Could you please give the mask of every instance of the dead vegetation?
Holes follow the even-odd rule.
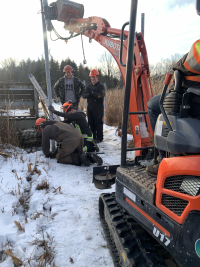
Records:
[[[6,254],[10,256],[12,260],[15,265],[15,266],[19,267],[17,266],[22,266],[23,265],[23,261],[20,260],[20,259],[15,256],[14,256],[13,252],[9,249],[5,251]]]
[[[107,109],[106,116],[106,124],[108,125],[117,127],[117,126],[121,127],[122,125],[123,110],[124,102],[124,88],[117,88],[113,89],[107,90],[106,95],[106,111]],[[165,78],[165,74],[161,75],[155,75],[151,77],[151,82],[153,94],[154,96],[162,93],[162,92],[164,85]],[[81,99],[79,106],[80,109],[86,111],[86,101],[85,99]],[[130,120],[128,123],[128,133],[132,133],[130,124]],[[172,83],[172,80],[169,86],[169,88]]]
[[[15,225],[17,226],[20,231],[25,231],[23,227],[21,226],[20,222],[14,221]]]
[[[13,146],[19,146],[19,141],[18,141],[16,124],[15,120],[9,118],[9,114],[8,109],[6,109],[7,113],[6,111],[7,115],[5,116],[3,116],[4,111],[2,110],[1,109],[0,116],[0,141],[1,151],[2,149],[4,144],[9,144]]]
[[[42,239],[36,238],[29,244],[34,245],[39,248],[42,248],[42,252],[38,259],[39,263],[38,262],[38,267],[53,266],[55,266],[53,260],[54,262],[54,256],[55,252],[54,251],[55,247],[54,246],[54,242],[53,237],[52,239],[46,231],[45,235],[42,231]]]
[[[40,184],[37,185],[36,190],[40,190],[47,189],[45,190],[49,189],[49,182],[48,184],[47,180],[43,180]]]

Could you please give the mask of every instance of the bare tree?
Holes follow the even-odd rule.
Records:
[[[105,51],[98,59],[101,64],[100,68],[103,75],[105,75],[109,78],[115,77],[119,76],[119,70],[116,62],[112,55],[109,52]]]
[[[162,57],[161,61],[154,64],[150,64],[150,69],[151,75],[161,75],[166,73],[172,70],[173,65],[179,60],[182,58],[183,54],[174,53],[176,54],[172,55],[171,56],[171,57],[164,59]]]

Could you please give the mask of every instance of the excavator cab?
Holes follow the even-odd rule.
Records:
[[[169,93],[166,97],[164,101],[165,90],[163,91],[160,102],[162,113],[158,118],[154,134],[155,145],[157,149],[161,149],[167,152],[171,155],[177,156],[183,154],[196,154],[200,153],[200,126],[199,119],[195,114],[194,107],[191,102],[194,97],[197,103],[198,98],[200,102],[200,89],[194,88],[188,88],[186,92],[184,92],[181,86],[183,78],[178,70],[176,70],[174,75],[175,79],[175,86],[174,90]]]

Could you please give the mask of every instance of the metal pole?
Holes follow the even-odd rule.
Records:
[[[127,139],[127,127],[128,123],[129,103],[130,98],[131,82],[132,78],[133,60],[134,51],[135,35],[136,18],[137,12],[137,0],[131,0],[130,21],[128,47],[127,61],[126,68],[126,77],[125,90],[124,103],[123,118],[122,131],[121,152],[121,167],[125,167],[126,165],[126,159]]]
[[[43,11],[44,11],[45,7],[49,6],[47,0],[41,0],[42,19],[43,31],[44,46],[45,60],[46,78],[47,85],[47,89],[48,99],[49,105],[52,105],[52,100],[51,83],[50,72],[49,63],[48,46],[47,37],[47,33],[45,19]],[[51,141],[51,146],[50,150],[53,151],[55,150],[55,141]],[[49,116],[50,120],[53,120],[53,113],[51,112],[49,112]]]
[[[144,39],[144,23],[145,17],[145,13],[142,13],[141,16],[141,32],[143,36]]]
[[[87,113],[87,99],[85,99],[86,111]],[[84,79],[83,83],[85,86],[86,88],[86,83]]]
[[[104,103],[104,123],[106,126],[106,83],[104,83],[105,90]]]

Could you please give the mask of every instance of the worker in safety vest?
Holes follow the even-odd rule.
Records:
[[[182,57],[172,68],[174,71],[178,70],[182,76],[182,88],[181,86],[182,93],[185,93],[189,87],[196,88],[200,89],[200,40],[197,40],[192,46],[189,52]],[[157,95],[148,101],[147,105],[147,109],[149,116],[152,129],[154,132],[156,123],[158,117],[161,113],[159,102],[161,95]],[[192,95],[190,98],[190,117],[200,117],[200,101],[198,96]],[[152,166],[148,166],[146,169],[147,173],[154,176],[157,176],[159,166],[160,162],[158,164]],[[165,158],[166,152],[161,150],[160,149],[159,154],[160,154],[159,161],[161,161],[164,156]],[[170,91],[174,89],[174,84],[170,88]],[[167,92],[165,96],[169,93]]]
[[[63,104],[63,112],[56,111],[53,106],[49,106],[49,111],[59,116],[64,117],[64,122],[67,123],[73,123],[74,127],[81,133],[84,139],[84,143],[83,150],[85,152],[90,152],[99,151],[99,149],[94,140],[93,137],[91,130],[88,125],[85,114],[80,110],[77,110],[77,108],[73,106],[72,102],[70,101]],[[97,156],[96,154],[92,154],[88,153],[88,158],[90,159],[91,163],[96,163],[99,165],[101,165],[103,161],[102,161],[101,157]]]
[[[42,131],[42,150],[45,156],[51,158],[57,158],[57,163],[62,163],[76,165],[81,165],[82,163],[87,166],[89,166],[90,162],[87,157],[86,153],[83,153],[83,138],[79,131],[76,130],[73,126],[69,124],[65,124],[62,122],[52,121],[48,121],[42,118],[37,119],[35,124],[39,132]],[[54,153],[50,152],[50,140],[54,140],[58,143],[58,147]]]
[[[175,70],[179,70],[183,77],[183,82],[185,86],[194,88],[200,88],[200,40],[197,40],[192,46],[189,52],[185,55],[174,65],[172,69],[175,71]]]

